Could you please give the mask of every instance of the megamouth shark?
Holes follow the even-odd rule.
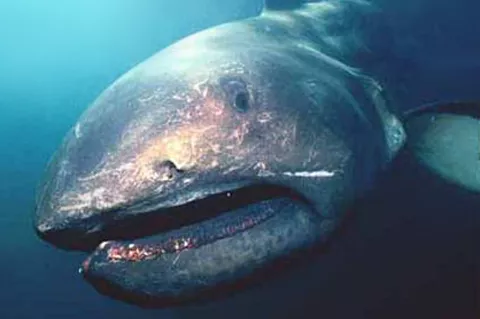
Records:
[[[97,98],[70,131],[49,164],[37,195],[35,218],[36,231],[44,239],[61,248],[91,250],[79,271],[100,292],[129,301],[160,306],[194,300],[217,290],[228,289],[285,258],[325,243],[337,228],[352,203],[373,188],[378,177],[406,142],[418,161],[441,178],[474,191],[480,190],[478,111],[471,102],[479,99],[480,91],[466,80],[476,55],[474,36],[468,37],[467,16],[461,30],[453,21],[457,4],[475,7],[474,1],[385,1],[341,0],[304,1],[267,0],[260,16],[216,26],[189,36],[164,49],[123,75]]]

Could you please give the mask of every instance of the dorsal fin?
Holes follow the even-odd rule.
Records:
[[[299,7],[303,4],[307,2],[307,0],[264,0],[264,10],[291,10]]]

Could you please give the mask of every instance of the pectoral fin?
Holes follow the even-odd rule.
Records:
[[[458,103],[431,105],[414,110],[406,115],[405,127],[407,134],[406,150],[413,154],[414,158],[424,165],[428,170],[454,184],[475,192],[480,191],[480,102],[475,103]]]

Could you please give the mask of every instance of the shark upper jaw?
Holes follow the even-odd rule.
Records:
[[[182,194],[158,204],[153,198],[113,211],[105,212],[85,222],[87,226],[81,226],[78,222],[72,224],[70,229],[63,223],[63,230],[39,233],[43,238],[62,248],[93,251],[80,267],[81,274],[100,292],[121,300],[141,305],[160,306],[191,300],[219,287],[234,287],[235,283],[276,260],[295,251],[310,246],[319,240],[321,220],[306,199],[291,189],[283,186],[261,183],[257,181],[243,181],[239,182],[204,186],[200,190]]]
[[[134,220],[151,219],[157,216],[162,217],[162,213],[190,202],[194,202],[216,194],[232,191],[255,184],[254,182],[244,181],[227,181],[229,182],[191,185],[191,187],[170,191],[166,194],[161,192],[153,191],[148,194],[130,202],[112,206],[101,210],[96,207],[74,211],[65,211],[61,205],[54,205],[51,196],[43,196],[37,203],[34,225],[35,230],[39,237],[62,249],[71,250],[92,250],[102,241],[112,239],[123,239],[135,236],[134,227],[127,226]],[[146,235],[150,235],[140,230],[136,232]],[[158,231],[162,231],[162,225],[157,226]],[[45,192],[51,192],[48,188]]]

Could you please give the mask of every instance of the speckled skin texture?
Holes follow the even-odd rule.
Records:
[[[354,198],[370,188],[379,170],[388,162],[403,140],[402,129],[395,126],[394,116],[388,112],[381,86],[357,65],[350,65],[348,61],[357,61],[373,44],[362,33],[360,16],[371,13],[370,7],[359,1],[327,1],[307,5],[295,11],[267,11],[259,17],[214,27],[179,41],[131,70],[112,85],[92,104],[68,135],[50,164],[37,199],[36,228],[43,237],[59,245],[76,248],[98,243],[99,239],[116,239],[110,231],[119,223],[134,225],[133,221],[143,216],[167,214],[174,208],[202,201],[220,193],[226,194],[251,185],[276,185],[290,190],[298,199],[284,193],[268,199],[263,204],[255,203],[233,209],[228,216],[235,216],[236,209],[246,216],[241,222],[226,218],[221,226],[213,227],[217,219],[201,221],[149,237],[121,243],[102,243],[82,267],[83,274],[104,292],[107,285],[132,296],[147,296],[159,301],[193,296],[208,288],[230,284],[283,257],[326,240],[341,220],[346,208]],[[149,255],[148,249],[165,241],[170,235],[186,248]],[[188,244],[203,232],[210,232],[212,239],[196,246]],[[225,228],[249,224],[225,237],[218,235]],[[128,252],[109,251],[114,245],[127,247]],[[267,216],[250,223],[248,218]]]

